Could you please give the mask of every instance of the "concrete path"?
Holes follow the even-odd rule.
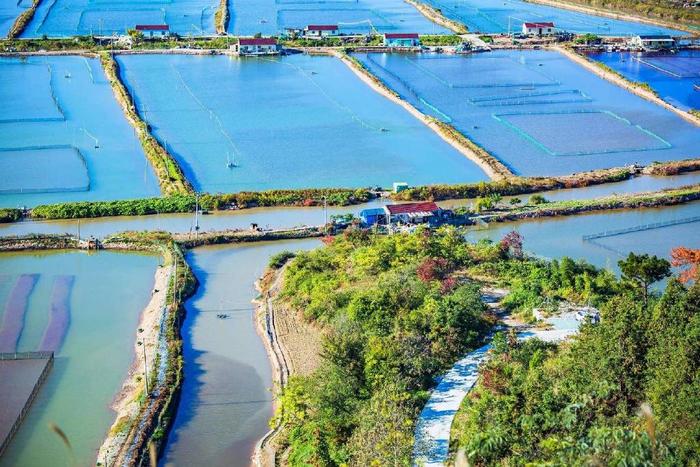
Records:
[[[466,395],[474,386],[478,378],[478,370],[480,365],[487,357],[491,344],[487,344],[461,358],[440,380],[420,414],[415,431],[414,454],[414,464],[427,467],[443,466],[448,458],[451,427],[456,413]],[[553,329],[528,329],[518,334],[520,340],[536,337],[549,342],[560,341],[577,332],[579,323],[574,316],[576,312],[572,311],[544,320],[552,325]],[[501,299],[506,293],[502,290],[490,290],[481,297],[490,308],[497,309]],[[514,327],[514,322],[508,319],[504,320],[506,328]]]

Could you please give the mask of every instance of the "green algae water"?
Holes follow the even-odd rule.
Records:
[[[320,245],[317,239],[295,241],[251,244],[243,246],[222,246],[199,248],[188,253],[187,259],[200,283],[197,293],[187,303],[187,316],[183,327],[185,375],[179,407],[165,451],[163,461],[165,465],[180,466],[201,465],[235,467],[249,466],[255,443],[269,430],[268,422],[272,415],[272,381],[270,363],[260,336],[256,332],[251,301],[258,295],[253,284],[266,268],[270,256],[280,251],[310,249]],[[219,314],[225,314],[228,318],[220,319]]]
[[[56,353],[54,367],[40,390],[19,430],[0,460],[1,467],[19,466],[23,467],[70,465],[69,454],[56,434],[47,429],[49,423],[55,423],[66,433],[73,447],[77,466],[94,465],[97,451],[114,420],[114,413],[109,406],[119,390],[133,359],[133,345],[141,312],[149,301],[156,268],[161,260],[157,257],[139,254],[107,252],[92,253],[67,251],[60,252],[0,253],[0,309],[7,311],[9,297],[21,278],[32,274],[37,279],[21,312],[24,316],[21,333],[16,347],[18,351],[34,351],[46,342],[46,337],[61,336],[62,328],[51,325],[50,310],[64,301],[67,295],[68,327]]]
[[[139,113],[151,126],[155,137],[171,152],[197,190],[211,193],[290,188],[389,186],[394,182],[403,180],[411,185],[474,182],[488,179],[484,172],[403,108],[373,90],[363,82],[341,61],[333,57],[298,55],[276,58],[238,58],[227,56],[159,55],[123,55],[117,57],[124,80],[133,96]]]

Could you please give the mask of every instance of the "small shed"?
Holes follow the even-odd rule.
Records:
[[[385,33],[384,36],[384,47],[415,47],[420,46],[419,35],[416,33]]]
[[[522,32],[524,35],[545,36],[549,36],[555,34],[555,26],[553,22],[524,22],[522,28]]]
[[[166,38],[170,36],[169,26],[166,24],[138,24],[135,26],[135,30],[142,33],[144,36],[152,38],[155,37]]]
[[[230,47],[237,55],[274,55],[279,53],[279,46],[275,38],[240,38],[238,43]]]
[[[303,33],[303,37],[307,39],[321,39],[331,37],[337,37],[339,34],[339,27],[336,25],[309,25],[304,28]]]
[[[361,221],[364,226],[370,226],[383,223],[386,215],[384,208],[369,208],[363,210],[359,212],[359,217]]]

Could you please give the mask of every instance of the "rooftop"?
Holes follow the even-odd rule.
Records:
[[[239,45],[277,45],[277,40],[273,38],[239,38]]]
[[[159,25],[154,24],[148,25],[150,24],[146,24],[144,25],[136,25],[135,28],[138,31],[167,31],[169,30],[169,26],[167,24],[163,24]]]
[[[307,25],[306,30],[327,31],[333,31],[338,30],[338,26],[336,25]]]
[[[411,203],[392,205],[388,205],[384,207],[391,215],[400,214],[406,214],[425,213],[425,215],[429,215],[436,211],[440,210],[439,206],[433,202],[420,202],[416,203]]]
[[[383,35],[387,39],[418,39],[419,35],[416,33],[387,33]]]
[[[524,25],[529,28],[553,28],[555,27],[553,22],[525,22]]]

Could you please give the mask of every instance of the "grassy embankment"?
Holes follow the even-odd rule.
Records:
[[[535,218],[567,216],[583,213],[624,209],[650,208],[677,205],[693,201],[700,200],[700,184],[684,187],[652,192],[624,195],[617,195],[594,199],[547,202],[541,204],[507,208],[482,215],[482,219],[488,222],[507,222]]]
[[[100,41],[92,36],[76,36],[71,38],[46,38],[12,39],[0,40],[0,52],[9,53],[54,52],[91,52],[110,51],[114,49],[108,40]],[[188,49],[217,50],[227,49],[229,44],[236,39],[227,36],[223,37],[203,38],[183,38],[175,35],[168,39],[137,39],[130,50],[139,50]]]
[[[135,129],[144,152],[156,173],[162,193],[168,195],[191,193],[192,188],[175,160],[159,142],[151,135],[149,126],[138,114],[132,98],[123,82],[121,81],[120,72],[118,64],[112,55],[106,52],[101,52],[100,58],[107,77],[111,85],[117,101],[121,106],[128,121]]]
[[[185,259],[182,250],[169,234],[158,232],[127,232],[104,239],[103,246],[107,248],[126,250],[149,251],[162,255],[164,259],[164,267],[171,267],[177,262],[177,275],[172,275],[168,287],[165,312],[163,323],[164,337],[167,344],[167,355],[158,354],[152,365],[149,381],[154,381],[156,386],[151,389],[151,396],[143,394],[138,399],[143,399],[142,406],[137,417],[133,420],[123,421],[121,429],[129,432],[114,465],[148,465],[151,443],[159,454],[163,448],[169,431],[174,419],[183,377],[182,338],[180,334],[180,327],[185,315],[184,301],[196,291],[197,281]],[[160,380],[156,374],[164,366],[164,377]]]
[[[18,38],[29,24],[33,18],[37,9],[41,3],[42,0],[33,0],[31,6],[17,17],[15,21],[8,32],[8,39],[13,39]]]
[[[219,0],[219,6],[216,11],[214,17],[215,21],[216,33],[222,35],[227,33],[227,28],[230,17],[228,6],[228,0]]]

